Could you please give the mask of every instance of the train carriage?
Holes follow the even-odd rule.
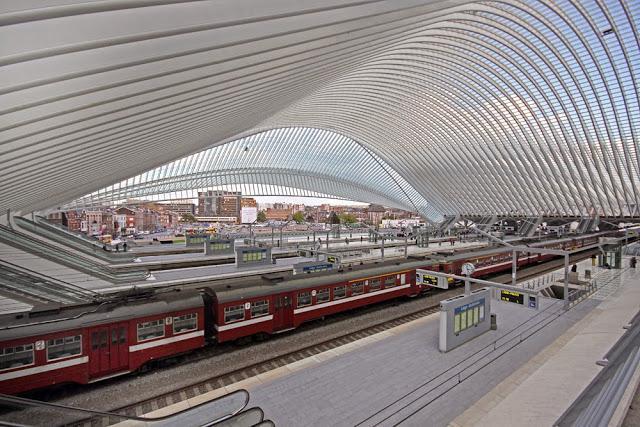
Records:
[[[189,294],[174,292],[139,301],[124,301],[93,306],[79,306],[48,313],[31,312],[29,316],[10,316],[2,319],[4,327],[0,330],[0,393],[17,393],[28,390],[65,382],[87,383],[134,371],[149,361],[189,351],[204,345],[204,307],[202,297],[196,292]]]
[[[416,284],[415,275],[415,268],[434,268],[429,261],[411,261],[406,263],[386,262],[374,267],[369,266],[359,266],[337,273],[321,273],[311,276],[292,276],[276,278],[264,277],[255,283],[236,285],[231,281],[227,283],[225,289],[209,290],[215,302],[216,339],[219,343],[255,334],[272,334],[295,328],[305,322],[343,311],[403,296],[417,296],[425,287]]]

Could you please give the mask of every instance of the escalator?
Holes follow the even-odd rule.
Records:
[[[0,242],[1,242],[37,256],[60,264],[98,278],[114,283],[126,283],[142,281],[147,279],[150,275],[146,269],[135,269],[124,271],[120,271],[113,268],[108,265],[100,263],[85,256],[76,254],[62,248],[31,237],[27,234],[8,227],[4,225],[0,225]]]

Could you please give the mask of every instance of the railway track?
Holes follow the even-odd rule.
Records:
[[[126,415],[140,415],[170,404],[216,389],[238,382],[286,365],[345,345],[350,343],[440,311],[438,306],[433,306],[398,318],[391,321],[384,321],[372,326],[367,327],[355,332],[315,344],[257,363],[217,376],[207,379],[177,390],[170,394],[153,398],[119,409],[118,413]]]
[[[199,395],[258,375],[364,338],[429,315],[439,311],[439,302],[459,293],[461,289],[457,288],[435,294],[436,302],[425,307],[420,308],[391,319],[385,319],[333,338],[318,342],[281,354],[266,356],[264,360],[224,372],[179,388],[167,393],[163,393],[110,411],[118,414],[132,416],[139,416]],[[543,274],[558,269],[564,265],[564,259],[550,261],[536,266],[525,268],[519,271],[519,278],[522,279]],[[184,361],[193,362],[224,353],[229,349],[211,347],[209,351]],[[94,417],[80,422],[76,422],[66,425],[79,426],[107,425],[106,420]],[[367,313],[379,311],[393,304],[393,302],[387,302],[379,305],[363,308],[362,312]],[[588,258],[597,251],[587,251],[571,257],[571,262],[577,262]],[[512,274],[503,274],[490,279],[502,283],[510,283]],[[328,322],[334,323],[346,317],[352,317],[354,312],[336,316]],[[303,327],[290,334],[281,337],[295,336],[296,332],[301,332]]]

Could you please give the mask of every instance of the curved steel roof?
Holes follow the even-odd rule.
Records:
[[[593,0],[524,1],[330,0],[214,1],[108,0],[75,2],[71,0],[10,0],[0,3],[0,208],[21,211],[38,209],[68,201],[206,148],[272,129],[292,127],[324,129],[348,137],[400,176],[407,194],[414,190],[426,203],[429,217],[459,213],[587,214],[616,215],[637,214],[639,180],[639,38],[640,2]],[[325,187],[312,186],[321,179],[315,176],[299,187],[325,192]],[[347,181],[338,197],[356,198]],[[283,143],[278,160],[292,148]]]
[[[287,195],[364,200],[371,202],[418,212],[434,221],[442,220],[438,213],[429,207],[427,201],[395,171],[376,155],[345,136],[324,130],[308,128],[286,128],[269,130],[214,147],[167,164],[82,197],[68,206],[85,206],[122,201],[132,198],[158,200],[193,199],[198,197],[197,191],[215,188],[241,192],[245,195]]]

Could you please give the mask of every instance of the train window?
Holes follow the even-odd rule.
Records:
[[[351,284],[351,295],[359,295],[364,293],[364,282],[362,281],[358,281],[360,282],[355,282]]]
[[[197,313],[190,313],[179,316],[173,318],[173,334],[181,333],[189,331],[197,330]]]
[[[165,335],[164,324],[164,318],[160,319],[146,322],[142,322],[137,324],[137,334],[138,342],[149,340],[155,338],[162,337]]]
[[[380,278],[376,278],[374,279],[370,279],[369,282],[369,291],[373,291],[380,290],[381,288],[381,280]]]
[[[11,369],[34,364],[34,359],[33,344],[27,344],[25,345],[10,347],[0,348],[0,370]]]
[[[111,344],[117,344],[118,342],[118,330],[116,329],[112,329],[111,332]]]
[[[389,276],[384,279],[384,284],[385,288],[387,288],[395,286],[396,282],[396,280],[395,276]]]
[[[126,331],[124,327],[120,327],[122,328],[119,328],[119,336],[120,336],[119,340],[119,344],[123,344],[126,343],[127,338],[126,335]]]
[[[105,331],[100,331],[99,334],[99,344],[100,348],[107,348],[107,332]]]
[[[82,354],[82,339],[81,335],[76,335],[54,339],[47,340],[47,361],[50,361],[77,355]]]
[[[252,302],[251,307],[251,316],[254,317],[258,317],[266,315],[270,314],[269,313],[269,301],[267,300],[264,300],[260,301]]]
[[[346,286],[342,285],[344,286],[340,286],[334,287],[334,300],[341,299],[346,297]]]
[[[328,288],[324,288],[326,289],[319,289],[317,292],[316,296],[316,300],[317,304],[327,302],[330,300],[330,292]]]
[[[401,281],[401,285],[404,285],[406,282],[406,274],[402,274],[400,279]]]
[[[243,320],[245,317],[245,312],[244,305],[237,305],[224,308],[225,320],[224,318],[225,323],[235,322],[236,321]]]
[[[297,307],[302,307],[311,305],[311,292],[307,291],[305,292],[299,292],[297,296]]]

